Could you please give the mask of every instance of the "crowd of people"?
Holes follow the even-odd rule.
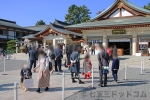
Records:
[[[92,63],[90,59],[89,47],[87,45],[82,48],[81,46],[77,45],[66,45],[64,44],[63,46],[57,45],[55,48],[52,46],[47,47],[45,51],[44,50],[42,47],[36,48],[33,46],[28,47],[26,53],[29,53],[29,65],[23,65],[23,67],[20,74],[21,76],[21,84],[23,84],[23,80],[32,78],[32,72],[36,72],[36,69],[39,68],[38,79],[38,88],[36,92],[40,93],[40,88],[41,88],[45,87],[45,91],[47,91],[49,90],[50,80],[50,73],[51,75],[54,71],[57,72],[62,72],[62,59],[64,54],[66,54],[66,57],[64,65],[66,67],[70,70],[71,75],[72,83],[76,83],[77,82],[76,79],[78,79],[78,83],[80,84],[84,84],[80,77],[81,70],[80,59],[80,53],[81,53],[83,48],[84,48],[86,52],[85,57],[83,64],[83,70],[82,75],[84,75],[85,79],[89,79],[91,75]],[[96,47],[95,48],[95,45],[90,46],[92,54],[94,54],[96,48],[97,48],[98,52],[99,52],[97,56],[98,56],[98,60],[99,66],[98,64],[100,79],[100,86],[106,86],[107,84],[107,75],[109,72],[109,66],[110,60],[113,60],[111,69],[114,80],[116,84],[117,82],[117,73],[119,69],[119,61],[117,57],[116,48],[112,49],[113,48],[105,48],[101,45],[99,45]],[[22,86],[21,86],[22,88],[24,87]],[[34,68],[31,67],[33,66]]]

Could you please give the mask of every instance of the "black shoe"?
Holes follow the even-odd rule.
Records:
[[[59,72],[64,72],[61,70],[59,70]]]
[[[102,84],[98,84],[98,86],[103,87],[103,85]]]
[[[36,92],[41,93],[39,88]]]
[[[55,72],[58,72],[58,70],[55,70]]]
[[[73,79],[72,80],[72,83],[75,83],[78,82]]]
[[[80,84],[84,84],[84,82],[80,80],[79,83]]]
[[[108,86],[106,85],[108,84],[104,84],[104,87]]]
[[[46,86],[45,91],[48,91],[50,89],[47,87]]]

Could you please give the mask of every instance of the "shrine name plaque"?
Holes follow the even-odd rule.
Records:
[[[112,34],[126,34],[126,31],[124,30],[112,30]]]

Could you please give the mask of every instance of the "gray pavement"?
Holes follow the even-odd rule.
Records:
[[[6,68],[5,66],[6,70],[7,71],[16,70],[21,69],[21,66],[25,63],[27,63],[27,61],[23,60],[14,60],[10,59],[12,60],[5,60],[6,63],[5,64]],[[0,72],[3,72],[4,68],[4,60],[2,59],[0,59]]]
[[[119,76],[118,74],[119,79],[118,84],[115,84],[112,77],[111,76],[108,80],[108,86],[106,87],[102,87],[98,86],[98,82],[94,84],[94,87],[96,87],[96,89],[88,88],[86,88],[78,92],[67,98],[65,99],[68,100],[150,100],[150,77],[149,79],[150,73],[150,69],[146,69],[143,73],[143,75],[140,75],[140,69],[138,68],[133,68],[129,67],[127,73],[127,80],[123,80],[124,78],[124,69],[120,71],[119,72]]]
[[[149,80],[146,79],[149,77],[149,69],[146,70],[144,75],[139,76],[140,70],[141,60],[145,59],[145,68],[150,68],[150,64],[149,57],[143,57],[125,56],[119,57],[120,61],[120,63],[119,80],[120,82],[117,87],[112,81],[112,80],[111,76],[108,81],[108,87],[104,88],[98,87],[98,80],[99,82],[98,75],[98,67],[97,56],[91,56],[91,60],[93,64],[94,70],[94,80],[95,86],[98,89],[94,90],[89,89],[91,88],[86,88],[91,86],[91,79],[84,79],[84,76],[81,75],[81,79],[86,83],[83,85],[77,84],[79,83],[72,84],[69,70],[63,67],[62,65],[62,68],[66,74],[65,80],[65,96],[66,100],[100,100],[104,99],[103,100],[107,99],[110,100],[110,98],[97,98],[91,97],[90,98],[89,93],[93,93],[91,91],[95,92],[95,96],[96,94],[95,90],[96,91],[104,91],[109,90],[111,93],[116,90],[119,91],[125,91],[126,94],[128,89],[132,89],[131,90],[137,89],[142,90],[142,87],[144,87],[144,90],[149,88]],[[22,64],[27,62],[27,55],[23,54],[24,60],[22,59],[23,60],[20,59],[21,55],[20,53],[17,57],[16,55],[16,60],[12,59],[10,60],[6,60],[6,71],[7,75],[2,75],[3,73],[3,61],[4,60],[0,59],[0,100],[13,100],[13,86],[14,82],[18,82],[18,84],[20,79],[19,75]],[[39,94],[34,91],[37,89],[37,81],[38,83],[37,76],[38,72],[34,73],[33,72],[34,86],[34,87],[30,89],[30,91],[25,92],[19,89],[18,96],[19,100],[61,100],[61,96],[62,88],[61,90],[62,82],[62,73],[55,73],[51,75],[50,80],[50,90],[47,92],[42,91],[42,92],[43,93]],[[122,80],[124,77],[124,64],[127,63],[128,65],[128,73],[132,75],[130,75],[126,76],[130,79],[126,81]],[[118,95],[120,96],[121,95],[122,96],[120,92],[120,95],[118,93],[117,97],[112,98],[112,100],[135,100],[131,98],[129,98],[123,99],[125,98],[118,99]],[[138,100],[147,100],[147,98],[142,98]],[[81,59],[81,66],[82,68],[83,59]],[[85,57],[81,54],[81,58]],[[111,74],[112,73],[108,74],[111,75]],[[110,65],[111,67],[111,62]]]

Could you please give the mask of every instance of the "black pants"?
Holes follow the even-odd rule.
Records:
[[[103,71],[102,70],[99,70],[99,81],[100,81],[100,84],[103,84],[106,85],[107,84],[107,74],[103,74]],[[103,77],[104,76],[104,77]],[[104,78],[104,79],[103,79]]]
[[[115,81],[117,82],[118,76],[117,77],[118,70],[113,70],[112,73],[114,80]]]
[[[36,65],[36,60],[30,60],[30,69],[31,71],[33,64],[35,69]]]
[[[58,71],[58,67],[60,72],[61,70],[61,59],[57,59],[56,61],[55,59],[55,71]]]
[[[95,50],[93,48],[91,54],[92,56],[94,54],[95,56]]]
[[[71,72],[71,78],[74,79],[78,79],[80,81],[81,80],[80,77],[79,73],[77,73]]]

